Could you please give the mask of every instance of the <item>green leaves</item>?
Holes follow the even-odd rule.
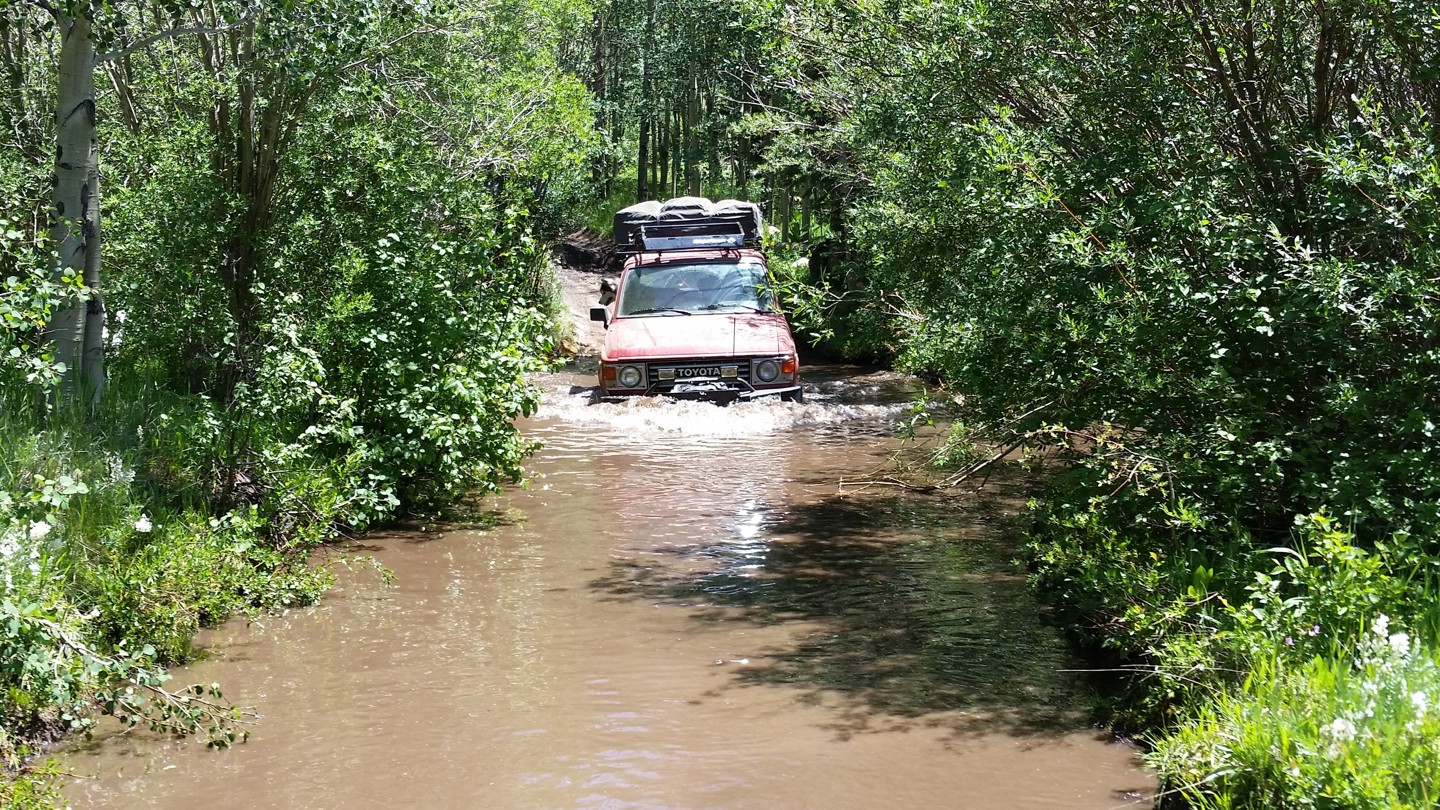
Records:
[[[36,234],[27,234],[15,227],[25,206],[23,201],[11,198],[7,194],[0,202],[0,386],[22,383],[40,388],[54,385],[64,368],[54,362],[49,349],[41,338],[41,333],[51,314],[58,308],[85,299],[84,288],[79,279],[70,277],[60,282],[52,280],[48,264],[52,257]],[[0,181],[6,180],[7,171],[19,168],[0,160]]]
[[[1413,616],[1434,606],[1433,554],[1440,549],[1440,445],[1433,441],[1440,372],[1435,308],[1440,296],[1440,165],[1436,161],[1435,10],[1422,3],[1312,7],[1244,4],[926,4],[814,0],[785,6],[750,4],[790,40],[770,43],[771,85],[786,88],[745,130],[768,135],[771,164],[819,170],[846,200],[836,243],[824,245],[824,276],[790,280],[804,321],[839,346],[891,346],[899,362],[963,395],[963,424],[1005,447],[1019,435],[1043,442],[1067,462],[1037,506],[1029,545],[1038,585],[1089,639],[1140,672],[1121,718],[1167,724],[1213,699],[1215,688],[1242,678],[1257,647],[1313,650],[1344,641],[1378,607]],[[1199,724],[1193,742],[1230,734],[1237,724]],[[935,461],[966,458],[964,443],[951,442]],[[1214,806],[1277,806],[1230,797]],[[1255,549],[1293,547],[1281,560]],[[1215,774],[1175,770],[1194,782]]]
[[[143,18],[125,3],[97,6],[103,47],[127,49],[169,25],[225,30],[162,36],[106,64],[111,91],[100,96],[106,196],[107,340],[113,395],[92,421],[38,420],[33,388],[58,374],[38,331],[52,309],[79,297],[78,279],[50,280],[35,201],[44,198],[49,162],[8,148],[0,152],[0,567],[14,609],[0,615],[0,755],[15,755],[15,737],[51,717],[83,732],[97,710],[164,732],[205,734],[218,746],[244,739],[243,719],[214,684],[173,688],[160,665],[184,658],[193,632],[230,614],[313,602],[331,581],[328,566],[311,567],[309,551],[338,532],[360,531],[408,506],[435,506],[518,479],[530,449],[512,421],[535,410],[538,395],[523,378],[551,349],[545,306],[546,241],[582,186],[592,118],[585,88],[557,65],[585,9],[577,3],[512,3],[502,8],[461,3],[182,3],[147,6]],[[0,141],[24,130],[24,116],[8,86],[0,95]],[[12,68],[13,36],[0,49],[0,67]],[[19,789],[3,781],[0,803]]]

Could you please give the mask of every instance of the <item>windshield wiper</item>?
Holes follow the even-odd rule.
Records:
[[[632,315],[651,314],[661,312],[674,312],[687,315],[692,315],[693,313],[687,310],[670,307],[653,307],[632,311],[625,314]]]
[[[768,313],[773,310],[759,308],[751,305],[740,303],[732,303],[728,304],[714,304],[699,308],[702,310],[709,311],[714,311],[724,309],[743,309],[758,313]]]

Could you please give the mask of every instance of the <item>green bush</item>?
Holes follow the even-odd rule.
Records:
[[[1440,167],[1436,159],[1434,8],[1418,3],[1308,7],[1187,3],[940,6],[911,2],[872,8],[817,0],[796,4],[755,3],[757,19],[794,34],[775,46],[778,83],[794,89],[772,105],[770,158],[832,181],[847,194],[838,265],[811,283],[834,332],[893,347],[901,365],[947,385],[960,402],[959,419],[1001,447],[1019,441],[1062,462],[1036,503],[1027,547],[1037,585],[1075,635],[1129,678],[1111,717],[1164,735],[1272,664],[1288,674],[1314,655],[1340,666],[1337,651],[1382,611],[1408,627],[1434,609],[1440,536],[1440,447],[1435,393],[1440,374],[1435,308],[1440,289]],[[1326,806],[1328,797],[1385,780],[1390,760],[1361,761],[1355,769],[1257,799],[1247,806]],[[1302,717],[1308,696],[1290,686],[1268,705]],[[1175,748],[1166,772],[1181,788],[1184,758],[1201,749]],[[1434,761],[1419,757],[1405,774],[1440,782]]]
[[[263,15],[249,28],[241,66],[182,38],[154,41],[97,101],[104,171],[102,283],[108,315],[102,339],[109,385],[99,408],[80,407],[54,386],[60,374],[39,334],[57,306],[92,296],[75,278],[53,280],[45,227],[53,135],[15,106],[54,87],[49,50],[15,44],[52,36],[43,9],[0,4],[0,38],[10,87],[0,105],[0,451],[0,758],[0,804],[41,804],[53,797],[51,772],[25,759],[34,742],[90,728],[99,713],[166,732],[203,734],[219,746],[243,737],[243,717],[213,685],[171,686],[163,667],[186,660],[194,631],[234,615],[311,603],[330,585],[330,566],[313,561],[316,546],[414,509],[433,509],[520,478],[531,445],[513,425],[539,401],[524,375],[548,362],[554,333],[545,241],[569,217],[582,192],[591,118],[585,86],[557,64],[558,52],[584,14],[583,5],[517,5],[502,15],[476,14],[452,5],[351,7],[307,4],[304,15]],[[96,36],[108,36],[130,6],[96,8]]]

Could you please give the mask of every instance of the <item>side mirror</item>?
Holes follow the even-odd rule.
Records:
[[[608,328],[609,314],[608,307],[600,306],[592,306],[590,309],[590,320],[601,322]]]

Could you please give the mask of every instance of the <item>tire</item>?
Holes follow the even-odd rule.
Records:
[[[780,395],[780,400],[787,402],[804,403],[804,391],[802,387],[792,392],[784,393]]]

